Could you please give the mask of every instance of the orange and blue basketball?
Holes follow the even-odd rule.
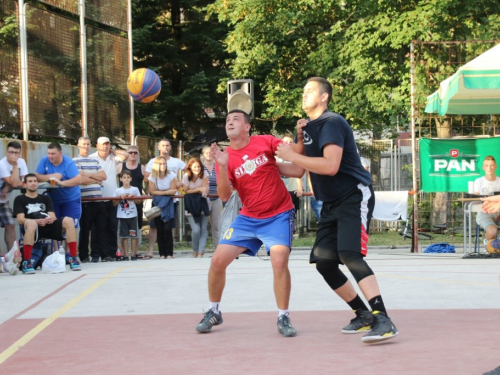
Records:
[[[494,240],[489,240],[486,245],[486,249],[489,253],[496,254],[500,253],[500,239],[492,239]]]
[[[130,75],[127,82],[127,88],[129,93],[134,100],[139,102],[146,103],[151,102],[156,99],[159,94],[161,90],[161,82],[159,76],[153,71],[149,69],[145,68],[141,68],[133,71]]]

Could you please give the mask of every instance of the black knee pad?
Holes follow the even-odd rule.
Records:
[[[325,259],[318,259],[316,263],[316,268],[323,277],[329,286],[334,290],[335,290],[344,285],[348,280],[344,273],[339,269],[339,262],[335,260]]]
[[[340,251],[339,256],[341,261],[349,270],[357,282],[358,283],[365,278],[374,274],[370,267],[369,267],[361,253],[354,251]]]

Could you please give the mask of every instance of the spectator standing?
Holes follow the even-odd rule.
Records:
[[[113,150],[108,137],[99,137],[96,144],[97,151],[89,156],[98,161],[106,175],[106,179],[102,181],[103,197],[113,197],[118,186],[117,181],[116,165],[125,161],[128,157],[127,151]],[[101,261],[113,261],[117,250],[117,209],[111,200],[105,200],[106,216],[106,226],[105,230],[106,236],[103,238],[95,238],[92,235],[92,247],[97,247],[97,241],[102,241],[105,248],[104,253],[105,257]]]
[[[160,259],[173,259],[173,242],[172,227],[175,221],[175,215],[172,202],[170,196],[175,195],[177,191],[177,185],[176,174],[167,170],[167,161],[162,155],[154,159],[151,173],[148,178],[150,195],[154,197],[155,204],[162,209],[162,214],[158,217],[154,219],[157,232],[157,237]]]
[[[82,263],[89,262],[89,240],[91,232],[93,238],[101,239],[106,237],[105,231],[107,220],[107,212],[105,203],[102,201],[81,201],[82,213],[80,221],[80,226],[78,250],[79,256]],[[106,174],[97,160],[89,156],[90,148],[90,138],[85,136],[79,138],[77,146],[79,151],[78,156],[73,159],[81,176],[82,182],[80,186],[81,198],[102,198],[102,183],[106,178]],[[97,263],[100,257],[103,259],[107,256],[106,249],[102,241],[94,241],[91,251],[91,256],[92,262]]]
[[[369,173],[370,171],[370,165],[369,161],[365,158],[364,157],[360,157],[361,163],[364,169],[368,171]]]
[[[213,248],[215,250],[219,243],[219,236],[220,238],[219,229],[220,221],[223,205],[221,199],[218,197],[210,197],[210,220],[211,232]],[[203,165],[204,169],[208,174],[209,178],[209,195],[217,195],[217,174],[216,170],[215,161],[212,156],[210,146],[205,146],[202,150],[203,161]]]
[[[170,141],[167,139],[161,139],[158,143],[159,156],[162,156],[167,162],[169,166],[169,171],[175,174],[176,178],[178,178],[180,171],[184,170],[186,165],[184,162],[177,158],[170,156],[170,154],[172,147]],[[157,239],[157,230],[155,226],[155,222],[154,220],[150,222],[150,229],[148,239],[148,249],[147,258],[153,258],[154,245]],[[148,163],[145,168],[144,179],[148,182],[156,158],[152,158]],[[177,213],[178,199],[174,199],[175,209]],[[182,182],[176,179],[177,188],[181,187]],[[172,227],[175,228],[175,219]],[[150,184],[147,186],[151,186]]]
[[[117,173],[119,176],[121,172],[128,169],[131,173],[132,178],[131,185],[135,187],[139,190],[141,196],[144,192],[143,187],[145,170],[145,166],[140,164],[140,155],[138,147],[134,145],[132,145],[127,148],[128,157],[127,161],[117,165]],[[136,200],[135,202],[137,210],[138,227],[139,235],[142,228],[143,218],[143,202],[140,203]],[[119,184],[119,188],[123,185],[120,179]]]
[[[311,208],[315,214],[318,224],[321,216],[321,211],[323,206],[323,202],[320,200],[316,199],[312,185],[310,180],[310,176],[308,170],[307,173],[307,181],[309,185],[312,194],[313,194],[310,198],[310,202]]]
[[[25,176],[26,194],[17,196],[14,201],[14,213],[18,222],[22,227],[24,260],[22,266],[23,273],[30,274],[35,273],[34,266],[31,256],[33,245],[39,238],[44,238],[61,241],[65,238],[70,252],[70,269],[74,271],[82,270],[77,255],[76,231],[73,218],[66,216],[58,219],[55,214],[53,204],[51,198],[46,195],[40,195],[37,193],[38,185],[38,180],[35,174],[29,173]]]
[[[27,166],[25,160],[21,156],[21,144],[16,141],[12,141],[7,144],[7,149],[6,156],[0,160],[0,179],[2,179],[2,185],[0,193],[0,224],[5,228],[4,239],[8,250],[12,248],[15,242],[15,222],[13,216],[12,210],[9,203],[12,189],[13,188],[22,186],[22,180],[28,172]]]
[[[204,256],[208,235],[208,223],[209,209],[207,196],[209,189],[209,174],[203,169],[199,158],[191,158],[186,165],[186,171],[182,179],[182,184],[185,194],[184,198],[186,211],[185,213],[191,228],[192,242],[193,249],[192,258],[198,257],[202,258]]]
[[[121,241],[122,259],[120,260],[129,260],[128,255],[128,240],[131,239],[131,251],[132,249],[131,260],[133,261],[137,260],[138,238],[138,231],[137,210],[136,203],[141,203],[141,200],[132,200],[128,198],[141,196],[138,188],[134,186],[131,186],[132,178],[132,173],[128,170],[123,170],[120,174],[120,182],[122,186],[115,191],[115,197],[120,197],[122,200],[114,200],[113,203],[118,206],[117,210],[118,226],[119,230],[118,235]]]
[[[47,182],[53,179],[57,185],[64,188],[49,189],[48,193],[53,203],[54,211],[56,218],[71,217],[74,221],[74,226],[77,227],[81,216],[81,197],[79,185],[82,183],[82,179],[74,161],[70,158],[62,154],[62,149],[60,144],[53,142],[48,145],[47,156],[41,159],[36,169],[37,182]]]

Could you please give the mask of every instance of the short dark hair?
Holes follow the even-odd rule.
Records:
[[[24,182],[27,183],[27,179],[31,177],[33,177],[37,179],[38,182],[38,179],[36,175],[37,174],[31,173],[29,173],[25,175],[24,178]]]
[[[56,149],[61,152],[62,150],[62,148],[60,144],[56,142],[51,142],[48,146],[47,148],[50,149]]]
[[[130,170],[125,169],[123,170],[122,171],[119,176],[119,178],[121,178],[125,175],[127,175],[131,177],[132,177],[132,174]]]
[[[244,115],[245,121],[246,123],[250,124],[251,122],[250,117],[245,111],[238,109],[234,109],[230,111],[229,110],[228,115],[234,113],[240,113]]]
[[[312,77],[307,80],[307,82],[316,82],[319,84],[320,88],[320,94],[327,93],[328,95],[327,105],[331,100],[333,91],[332,86],[328,80],[322,77]]]
[[[489,160],[490,160],[496,163],[496,161],[494,157],[490,155],[487,156],[486,155],[483,161],[483,162]]]
[[[7,148],[11,147],[12,148],[17,149],[21,149],[21,144],[19,142],[15,141],[12,141],[8,143]]]

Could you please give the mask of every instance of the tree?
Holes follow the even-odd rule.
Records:
[[[165,1],[155,0],[147,1],[133,0],[133,32],[134,68],[147,67],[157,72],[162,81],[162,90],[156,102],[145,104],[136,104],[135,124],[137,134],[165,136],[181,139],[188,139],[201,131],[217,126],[220,121],[209,118],[203,108],[211,108],[218,114],[225,108],[225,96],[216,91],[219,80],[229,76],[227,61],[230,55],[224,51],[222,41],[227,29],[213,18],[207,17],[205,7],[212,1],[206,0],[177,0]]]
[[[354,128],[373,131],[374,138],[379,138],[383,131],[392,130],[397,123],[408,124],[410,108],[410,74],[409,47],[412,40],[450,40],[489,39],[499,31],[500,4],[495,0],[479,0],[469,4],[458,0],[397,1],[391,0],[369,1],[303,0],[299,1],[283,0],[217,0],[211,10],[219,14],[219,21],[229,24],[230,30],[225,41],[228,51],[237,55],[231,67],[233,78],[254,78],[263,93],[258,99],[262,101],[261,118],[273,119],[278,129],[293,126],[295,118],[303,115],[300,106],[300,95],[304,80],[313,75],[326,76],[334,85],[334,95],[331,108],[344,115]]]

